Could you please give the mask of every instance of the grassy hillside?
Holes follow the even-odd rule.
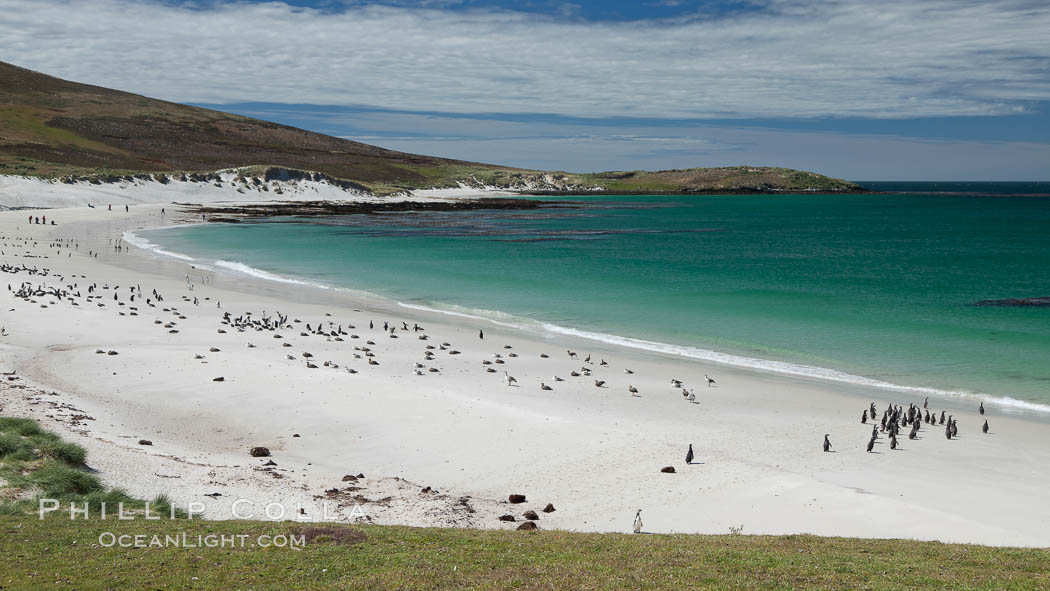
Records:
[[[143,504],[118,491],[104,489],[85,463],[84,449],[61,440],[27,419],[0,418],[0,588],[7,589],[362,589],[793,589],[1050,589],[1050,551],[891,540],[872,540],[802,536],[580,534],[556,531],[494,531],[248,521],[207,522],[177,513],[172,520],[166,499],[153,500],[151,514],[166,516],[159,520],[144,520]],[[63,499],[63,509],[38,518],[36,496]],[[68,503],[92,503],[91,520],[69,520]],[[137,518],[124,521],[113,519],[112,508],[121,501]],[[110,506],[110,519],[99,519],[98,503]],[[121,547],[119,535],[128,543],[144,547]]]
[[[601,189],[636,192],[857,191],[857,185],[836,179],[788,169],[747,167],[582,174],[528,170],[404,153],[228,113],[163,101],[114,90],[63,80],[0,62],[0,174],[58,177],[206,171],[247,166],[277,166],[316,172],[361,184],[380,194],[406,189],[455,186],[461,183],[565,192]]]

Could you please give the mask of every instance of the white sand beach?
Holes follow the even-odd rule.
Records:
[[[957,417],[960,436],[946,440],[943,426],[923,425],[916,441],[901,433],[899,451],[881,433],[872,454],[864,451],[874,423],[860,424],[861,413],[873,402],[881,414],[888,404],[923,404],[922,396],[710,363],[571,337],[527,332],[479,320],[410,309],[377,297],[261,279],[226,269],[210,269],[120,242],[126,231],[193,220],[165,194],[154,204],[132,196],[107,209],[99,195],[93,209],[54,197],[59,209],[0,211],[0,263],[6,266],[0,291],[0,372],[0,414],[31,417],[88,449],[90,465],[106,483],[142,497],[165,493],[181,506],[204,502],[206,518],[230,518],[233,498],[304,506],[306,519],[320,519],[322,500],[337,504],[336,519],[350,519],[355,502],[373,523],[514,528],[525,509],[539,511],[541,529],[627,532],[637,509],[642,509],[646,532],[784,534],[902,538],[1003,545],[1050,546],[1050,421],[990,405],[984,417],[970,400],[930,398],[929,409]],[[288,316],[279,330],[243,330],[222,322],[225,311],[234,317]],[[80,295],[15,297],[22,282]],[[687,402],[672,378],[695,390],[696,403]],[[30,213],[59,221],[55,226],[26,223]],[[270,458],[249,456],[255,445],[270,448]],[[690,443],[697,454],[694,465],[683,461]],[[830,454],[820,449],[826,432],[834,448]],[[528,497],[523,504],[508,504],[510,493]],[[385,321],[396,327],[393,338],[381,329]],[[515,515],[516,523],[498,521],[502,514]],[[212,200],[192,194],[178,201]],[[517,380],[509,387],[503,371]],[[718,382],[708,388],[705,373]]]

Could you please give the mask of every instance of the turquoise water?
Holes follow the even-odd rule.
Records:
[[[277,275],[372,292],[405,302],[441,308],[495,311],[561,327],[836,370],[894,384],[978,393],[1050,404],[1050,308],[975,307],[973,301],[1050,295],[1050,199],[1030,196],[902,193],[874,195],[740,196],[590,196],[557,199],[562,206],[520,212],[418,213],[185,227],[150,231],[141,235],[165,250],[192,256],[203,263],[235,262]]]

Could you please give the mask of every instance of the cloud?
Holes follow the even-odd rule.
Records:
[[[189,5],[129,0],[0,0],[0,59],[62,77],[183,102],[226,103],[252,101],[371,106],[456,113],[550,113],[577,117],[764,118],[849,117],[888,118],[1014,114],[1035,102],[1050,100],[1050,5],[1022,0],[833,1],[767,0],[761,10],[665,21],[591,22],[498,10],[349,5],[337,11],[292,7],[280,2]]]

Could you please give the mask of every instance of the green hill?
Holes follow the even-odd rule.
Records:
[[[404,153],[256,119],[144,97],[125,92],[63,80],[0,62],[0,174],[59,177],[207,171],[250,166],[275,166],[315,172],[360,184],[379,194],[405,189],[455,186],[460,183],[562,193],[600,189],[636,193],[781,192],[818,191],[853,192],[864,190],[855,184],[807,172],[769,167],[701,168],[652,172],[639,171],[580,174],[530,170]]]

